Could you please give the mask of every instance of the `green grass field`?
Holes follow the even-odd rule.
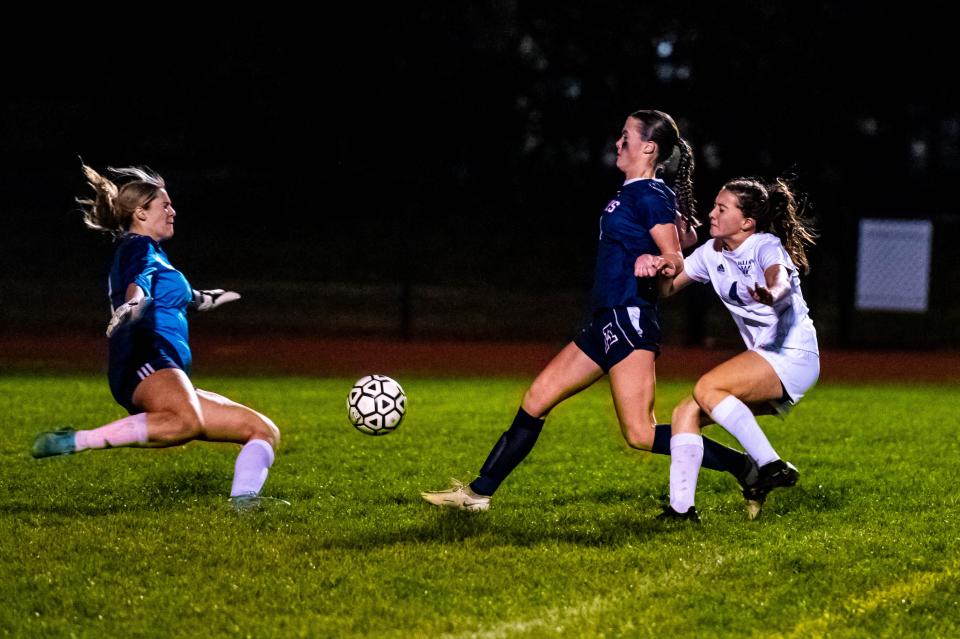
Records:
[[[703,470],[696,504],[705,521],[698,527],[655,522],[667,486],[669,459],[628,450],[620,438],[605,382],[558,407],[530,458],[505,483],[487,514],[440,511],[421,501],[420,490],[444,487],[451,476],[470,480],[512,415],[528,380],[401,378],[410,399],[408,417],[395,434],[374,439],[355,431],[345,419],[344,399],[352,379],[199,378],[196,383],[253,406],[274,418],[283,433],[282,446],[263,494],[287,498],[293,505],[237,516],[226,503],[237,446],[199,443],[167,450],[119,449],[37,461],[27,453],[34,433],[60,425],[94,426],[121,416],[101,377],[80,376],[0,377],[0,405],[5,435],[0,446],[0,590],[0,633],[4,636],[123,637],[159,636],[248,637],[947,637],[960,635],[960,499],[956,490],[959,454],[955,388],[821,385],[785,421],[761,420],[775,447],[802,470],[798,487],[773,493],[760,520],[748,523],[734,479]],[[660,383],[657,412],[663,420],[690,384]]]

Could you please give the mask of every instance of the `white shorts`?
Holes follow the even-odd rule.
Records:
[[[789,397],[789,401],[773,400],[770,403],[780,416],[785,416],[790,410],[818,380],[820,369],[819,355],[813,352],[797,349],[786,348],[776,351],[759,348],[753,351],[770,363],[779,378]]]

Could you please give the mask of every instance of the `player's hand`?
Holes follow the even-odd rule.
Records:
[[[677,274],[677,267],[672,263],[668,260],[663,260],[663,263],[658,271],[660,275],[662,275],[668,278],[674,278]]]
[[[138,321],[151,300],[148,298],[138,298],[126,302],[115,309],[106,330],[106,335],[109,339],[118,328],[124,324]]]
[[[242,297],[234,291],[226,291],[223,289],[213,289],[211,290],[194,290],[194,298],[192,304],[196,310],[203,312],[214,309],[224,304],[238,300]]]
[[[665,266],[670,264],[660,256],[648,254],[643,254],[636,259],[634,267],[634,273],[636,277],[655,277]]]
[[[765,287],[757,284],[755,288],[747,287],[749,294],[754,301],[770,306],[774,306],[774,298],[770,291]]]
[[[663,275],[669,278],[674,277],[677,273],[677,267],[670,261],[662,257],[648,254],[645,254],[638,257],[635,262],[634,273],[636,277],[653,277],[659,275]]]

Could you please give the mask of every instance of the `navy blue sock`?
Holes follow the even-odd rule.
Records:
[[[747,466],[746,454],[723,445],[706,437],[703,437],[704,451],[702,467],[718,471],[728,472],[737,477],[744,473]],[[671,426],[667,424],[656,424],[654,441],[651,452],[664,455],[670,455]]]
[[[651,451],[656,454],[666,455],[670,456],[670,441],[672,434],[670,424],[657,424],[655,427],[655,435],[653,445]]]
[[[531,451],[541,432],[545,420],[532,417],[520,408],[509,429],[503,433],[489,455],[480,471],[479,477],[470,484],[470,488],[477,494],[491,496],[514,469]]]

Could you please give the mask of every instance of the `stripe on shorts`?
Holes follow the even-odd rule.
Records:
[[[618,327],[626,340],[632,348],[637,348],[630,339],[626,332],[621,326],[618,318],[616,309],[613,309],[614,319]]]

